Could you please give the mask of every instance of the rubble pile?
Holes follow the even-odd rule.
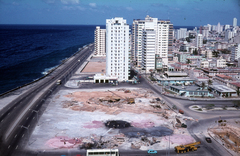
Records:
[[[116,89],[108,90],[100,89],[95,91],[89,90],[70,92],[63,92],[61,96],[57,95],[53,107],[50,111],[45,117],[43,122],[45,122],[41,129],[48,126],[52,134],[49,138],[53,138],[54,135],[61,134],[68,136],[80,138],[79,142],[71,141],[71,139],[66,139],[65,144],[59,139],[50,139],[48,146],[52,148],[73,148],[90,149],[105,148],[134,149],[147,150],[148,148],[155,149],[163,149],[168,141],[168,136],[171,135],[170,139],[172,143],[178,145],[190,142],[194,139],[190,136],[189,136],[186,128],[179,127],[175,127],[176,123],[186,123],[183,119],[185,116],[176,113],[170,110],[164,105],[164,101],[154,95],[151,90],[137,89]],[[47,122],[53,120],[52,124],[47,124]],[[53,110],[58,110],[56,114]],[[52,114],[54,114],[54,121],[52,115]],[[48,119],[51,115],[51,120]],[[70,124],[69,120],[73,121]]]
[[[111,90],[104,91],[92,92],[82,91],[71,93],[65,96],[72,99],[72,101],[68,101],[63,103],[63,108],[69,108],[76,111],[88,111],[93,112],[96,110],[105,112],[108,114],[118,114],[122,112],[127,112],[138,113],[138,114],[146,112],[151,114],[154,110],[159,109],[159,111],[162,107],[160,105],[160,98],[155,98],[152,92],[153,91],[135,89],[133,90],[119,89],[115,91],[109,91]],[[147,103],[145,99],[150,99],[147,101],[151,100],[152,108],[148,107],[145,107],[146,103]],[[130,106],[132,105],[134,104],[138,105],[134,107]]]

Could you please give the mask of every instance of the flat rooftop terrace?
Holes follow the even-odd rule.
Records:
[[[229,93],[230,92],[235,93],[236,91],[235,90],[223,85],[214,85],[211,87],[218,91],[224,93],[224,92]]]

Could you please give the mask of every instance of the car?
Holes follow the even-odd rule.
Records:
[[[157,151],[155,150],[150,150],[152,149],[148,150],[148,153],[151,154],[157,154]]]
[[[209,143],[211,143],[212,142],[210,137],[205,137],[205,140]]]

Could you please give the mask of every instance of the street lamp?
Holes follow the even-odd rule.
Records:
[[[38,118],[38,113],[39,111],[34,110],[30,109],[28,110],[33,110],[31,111],[37,113],[37,123],[39,119]]]
[[[29,143],[29,131],[28,127],[26,127],[22,125],[21,128],[27,129],[28,136],[28,140],[27,138],[28,141],[28,145]]]

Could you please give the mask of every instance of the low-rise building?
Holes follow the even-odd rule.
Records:
[[[230,82],[229,85],[229,87],[235,90],[236,90],[236,91],[239,97],[240,87],[240,82]]]
[[[217,67],[221,68],[225,68],[227,65],[226,64],[226,60],[222,58],[222,56],[218,59],[217,60]]]
[[[173,85],[173,84],[175,85],[190,84],[194,83],[195,79],[188,77],[188,74],[184,72],[165,72],[165,74],[160,76],[158,75],[155,76],[155,77],[157,80],[159,84],[167,86],[169,85]]]
[[[208,92],[210,91],[206,90],[202,90],[201,87],[199,87],[195,85],[190,85],[192,86],[170,86],[170,90],[176,93],[181,96],[188,97],[213,97],[213,95]]]
[[[228,97],[237,96],[236,91],[236,90],[230,88],[224,85],[212,85],[208,87],[213,91],[213,92],[217,94],[221,97]]]
[[[203,71],[205,76],[210,77],[214,77],[214,76],[219,74],[230,75],[236,75],[240,74],[240,69],[239,67],[237,68],[224,68],[226,69],[218,68],[202,68]]]
[[[201,64],[201,68],[208,68],[209,66],[209,61],[202,61]]]
[[[230,76],[225,75],[221,74],[217,74],[219,75],[214,75],[216,76],[212,79],[219,83],[224,85],[228,86],[229,82],[233,80],[234,79]]]

